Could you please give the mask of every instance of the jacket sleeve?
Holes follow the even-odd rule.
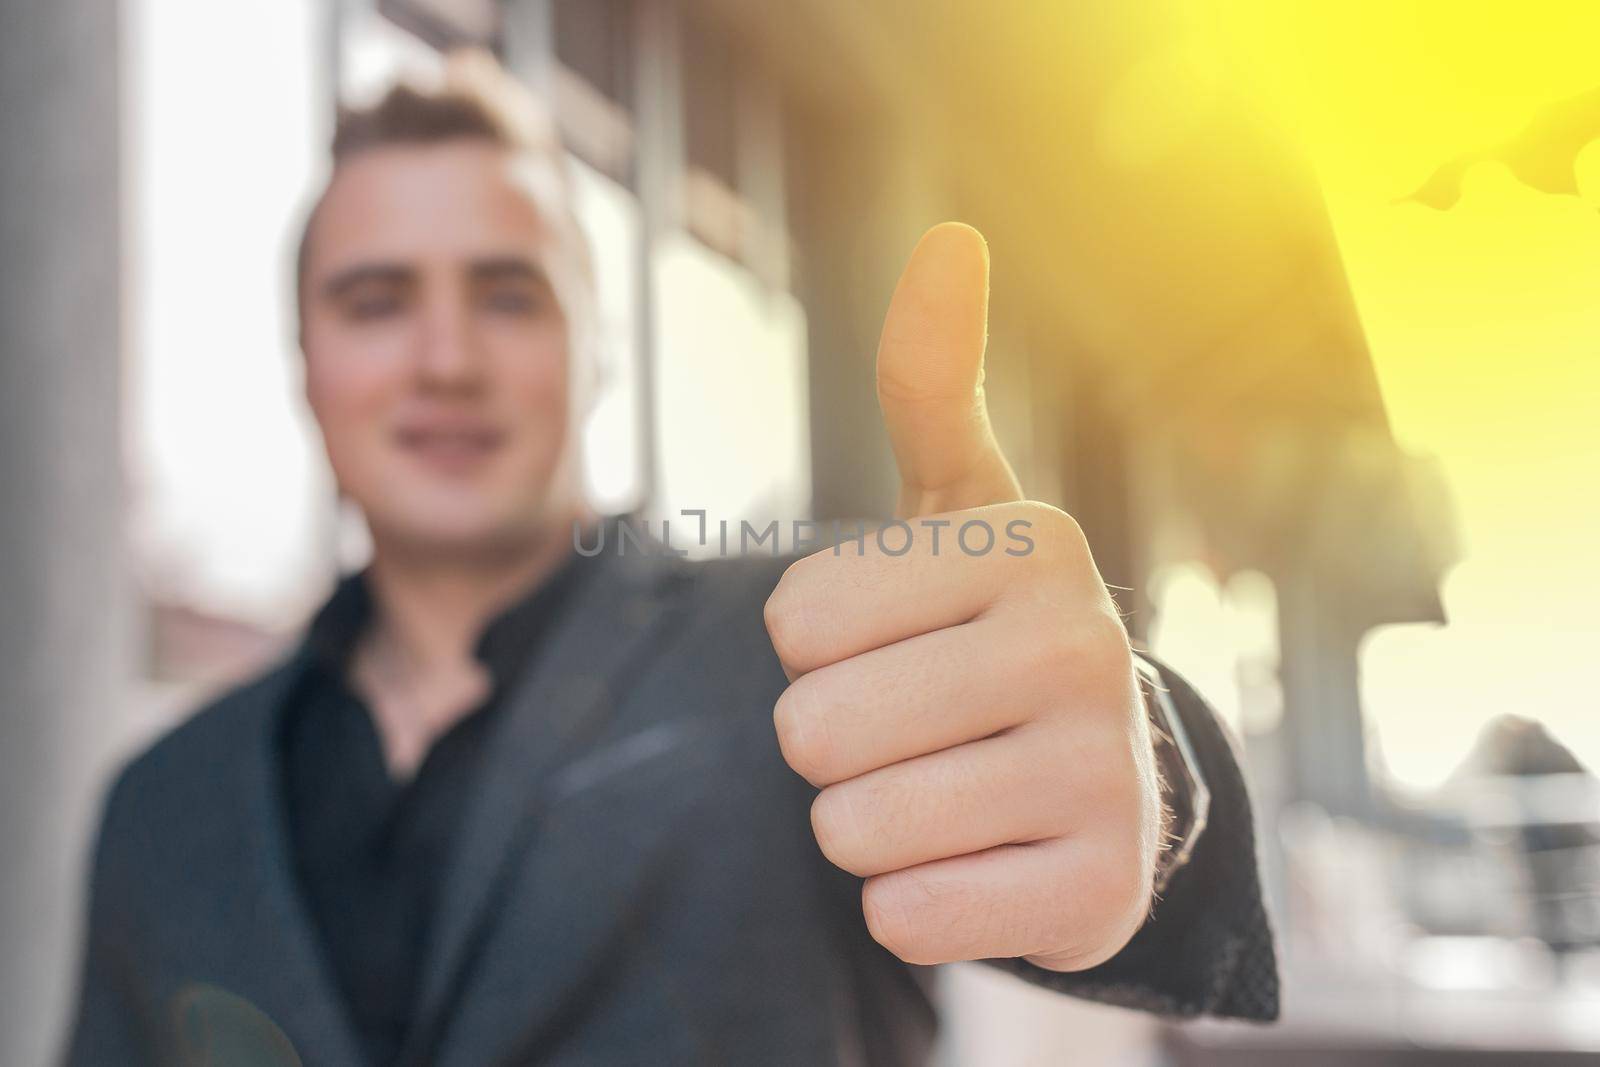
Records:
[[[1207,1014],[1265,1021],[1278,1017],[1279,981],[1273,936],[1262,898],[1251,804],[1233,740],[1204,700],[1180,677],[1163,665],[1156,664],[1190,739],[1211,795],[1209,821],[1188,863],[1175,872],[1144,926],[1115,957],[1091,969],[1067,973],[1050,971],[1021,960],[986,961],[1040,986],[1091,1000],[1179,1017]]]

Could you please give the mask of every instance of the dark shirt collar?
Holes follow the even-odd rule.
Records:
[[[511,682],[581,584],[584,572],[593,569],[592,561],[574,553],[487,622],[473,644],[473,655],[489,669],[495,691],[501,691]],[[309,624],[306,641],[312,660],[319,668],[345,679],[355,646],[370,623],[375,608],[366,569],[345,576]]]

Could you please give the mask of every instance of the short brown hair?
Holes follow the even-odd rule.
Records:
[[[340,107],[330,153],[335,167],[360,151],[396,144],[433,144],[460,139],[484,140],[505,147],[515,147],[516,139],[505,116],[497,115],[487,100],[456,89],[430,94],[399,83],[374,105],[364,108]]]
[[[404,145],[417,146],[434,145],[460,140],[482,141],[508,149],[519,148],[519,140],[512,131],[510,122],[480,95],[460,90],[425,92],[403,83],[391,88],[377,103],[366,107],[340,106],[331,145],[331,162],[334,170],[355,156],[372,149]],[[303,301],[311,235],[320,206],[320,197],[305,219],[296,248],[296,298]]]

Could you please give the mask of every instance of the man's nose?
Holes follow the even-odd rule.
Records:
[[[431,301],[424,315],[416,353],[418,376],[423,384],[438,388],[459,388],[476,386],[482,379],[483,357],[474,328],[470,310],[461,300],[442,298]]]

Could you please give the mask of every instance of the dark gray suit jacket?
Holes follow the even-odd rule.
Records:
[[[768,559],[702,562],[614,555],[614,545],[512,692],[467,811],[422,975],[419,1014],[402,1063],[458,1066],[506,1063],[627,1063],[897,1064],[921,1061],[935,1030],[926,969],[906,966],[869,939],[859,908],[859,882],[823,860],[809,830],[811,788],[782,764],[769,714],[786,681],[766,637],[761,611],[785,561]],[[356,1065],[363,1061],[293,875],[275,752],[275,728],[307,654],[303,646],[272,671],[218,699],[131,764],[112,787],[95,855],[85,970],[68,1059],[74,1065],[284,1062],[283,1036],[307,1065]],[[1211,827],[1136,939],[1112,961],[1079,975],[1054,974],[1014,960],[995,963],[1041,985],[1098,1000],[1182,1016],[1207,1012],[1268,1019],[1277,1011],[1277,972],[1257,881],[1249,802],[1229,745],[1209,711],[1179,679],[1167,678],[1213,789]]]

